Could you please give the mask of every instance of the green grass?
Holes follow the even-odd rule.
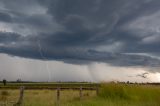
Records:
[[[105,84],[107,83],[102,83],[100,86],[98,97],[96,94],[96,91],[83,91],[83,97],[80,101],[79,95],[79,91],[71,90],[66,90],[59,92],[61,93],[60,100],[60,106],[160,106],[160,86],[150,85],[138,85],[132,84],[134,85],[120,84],[111,83]],[[24,106],[56,106],[56,91],[54,90],[25,90],[24,97]],[[4,91],[4,89],[2,90],[0,90],[0,94],[2,94],[4,93],[5,99],[1,99],[2,97],[2,95],[0,95],[0,102],[7,101],[17,101],[18,99],[19,91],[10,89]],[[5,93],[4,92],[7,92],[7,94]]]

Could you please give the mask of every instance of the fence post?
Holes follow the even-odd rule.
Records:
[[[96,93],[98,97],[99,91],[99,87],[96,87]]]
[[[60,99],[60,87],[58,87],[57,90],[57,101],[61,100]]]
[[[54,105],[59,106],[60,106],[60,87],[58,87],[57,90],[57,101],[55,102],[56,104]]]
[[[80,93],[79,91],[80,97],[80,101],[82,98],[82,86],[80,86]]]
[[[20,88],[20,94],[18,102],[15,104],[13,105],[16,106],[22,106],[23,100],[24,90],[24,86],[23,86],[21,87]]]

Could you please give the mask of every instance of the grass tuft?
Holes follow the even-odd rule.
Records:
[[[9,96],[9,92],[7,91],[1,91],[1,96]]]
[[[101,86],[99,94],[100,97],[107,98],[118,99],[116,98],[125,99],[130,99],[130,97],[127,92],[126,87],[123,85],[118,84],[118,85],[114,83],[108,83],[110,84],[102,83],[101,82]]]
[[[0,101],[6,101],[9,95],[9,92],[7,91],[1,91],[0,96]]]

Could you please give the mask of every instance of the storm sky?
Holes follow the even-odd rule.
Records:
[[[160,5],[160,0],[0,0],[0,81],[4,78],[11,80],[15,80],[19,78],[23,80],[36,81],[92,81],[96,82],[105,81],[114,81],[112,80],[121,81],[152,82],[160,82]],[[145,77],[142,74],[147,73]]]

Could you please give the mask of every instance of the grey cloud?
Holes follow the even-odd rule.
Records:
[[[0,13],[0,21],[3,22],[12,22],[12,18],[9,14],[1,12]]]
[[[18,33],[6,32],[0,32],[0,43],[7,43],[11,44],[9,43],[18,41],[21,36],[22,35],[16,34]]]
[[[7,1],[3,1],[6,9],[10,10],[13,9],[9,13],[13,15],[12,20],[14,25],[17,25],[14,31],[18,33],[18,30],[28,29],[29,32],[35,32],[24,36],[24,35],[9,33],[3,33],[0,36],[0,43],[8,42],[6,46],[0,45],[0,52],[22,57],[38,59],[43,59],[40,53],[39,49],[41,48],[43,54],[46,60],[60,60],[69,63],[76,64],[80,64],[89,63],[93,61],[110,63],[108,64],[119,66],[151,66],[151,67],[160,65],[160,60],[148,56],[136,55],[137,54],[132,55],[124,54],[127,53],[148,53],[153,52],[159,54],[160,50],[159,48],[160,42],[145,43],[141,43],[146,39],[140,35],[143,34],[147,34],[147,30],[137,29],[137,24],[133,27],[129,27],[132,22],[134,23],[137,20],[142,17],[146,17],[155,14],[160,10],[159,6],[160,2],[156,0],[149,1],[147,0],[136,0],[132,1],[124,0],[84,0],[86,1],[78,0],[50,0],[44,1],[40,0],[34,1],[30,0],[26,2],[27,1],[21,0],[23,1],[16,0],[15,3]],[[117,51],[115,52],[111,51],[103,52],[103,50],[97,51],[100,46],[106,47],[116,43],[117,42],[122,42],[121,48],[117,46]],[[140,30],[141,33],[132,33]],[[24,4],[28,4],[24,8],[22,7]],[[23,13],[18,9],[22,8]],[[22,6],[18,7],[17,6],[21,4]],[[153,33],[152,36],[156,36]],[[33,6],[35,9],[34,11]]]
[[[37,14],[39,12],[43,12],[42,8],[41,7],[37,2],[37,0],[26,0],[28,1],[24,0],[17,0],[11,1],[13,0],[6,0],[8,1],[4,0],[1,0],[0,2],[1,2],[6,10],[9,10],[14,12],[27,14],[31,14],[35,13],[36,10]]]
[[[98,51],[86,49],[86,50],[81,48],[81,46],[75,46],[75,47],[71,45],[66,46],[64,45],[59,45],[59,41],[58,44],[53,44],[50,47],[49,39],[51,39],[49,35],[48,39],[39,39],[40,37],[39,35],[36,39],[36,37],[31,37],[33,36],[27,37],[22,37],[18,35],[14,34],[16,35],[11,35],[13,37],[17,39],[10,39],[10,43],[12,41],[17,43],[13,44],[11,43],[4,46],[5,47],[1,46],[1,53],[6,53],[10,55],[12,55],[29,58],[40,59],[44,59],[41,55],[39,49],[40,49],[37,43],[42,43],[40,44],[43,55],[45,58],[45,60],[58,60],[63,61],[68,63],[77,64],[81,64],[95,62],[104,62],[108,63],[112,65],[119,66],[141,66],[158,67],[160,64],[160,60],[146,55],[138,55],[136,54],[132,55],[120,53],[99,52]],[[6,35],[4,36],[6,36],[10,37],[10,35]],[[43,38],[43,34],[41,37]],[[74,43],[73,41],[73,45],[75,45]]]

